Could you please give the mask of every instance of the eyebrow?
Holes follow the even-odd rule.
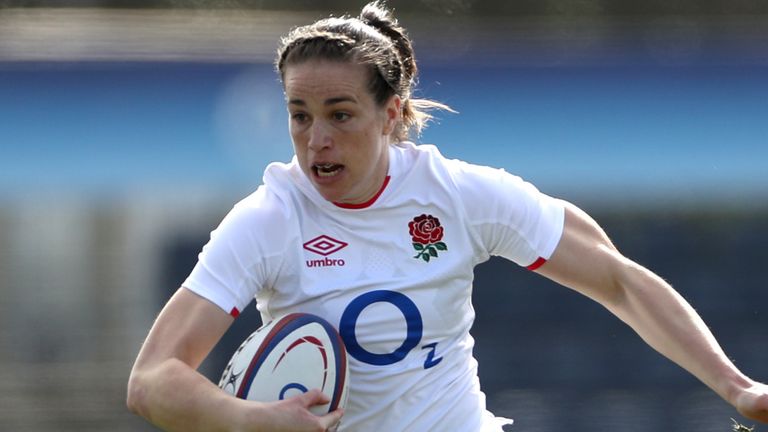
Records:
[[[328,106],[344,102],[351,102],[356,103],[357,101],[356,99],[350,96],[339,96],[335,97],[329,98],[324,101],[324,105]],[[287,104],[293,105],[306,106],[306,102],[301,99],[294,98],[289,100]]]

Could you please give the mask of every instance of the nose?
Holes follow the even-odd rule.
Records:
[[[316,152],[330,147],[333,143],[331,135],[326,124],[320,121],[314,121],[310,128],[309,147],[312,150]]]

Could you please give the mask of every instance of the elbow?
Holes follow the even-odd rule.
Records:
[[[622,311],[630,306],[632,294],[632,290],[638,286],[638,279],[642,278],[644,270],[641,266],[623,256],[615,251],[605,251],[612,257],[605,266],[607,270],[596,284],[600,288],[591,292],[591,297],[615,314],[621,314]]]
[[[612,279],[611,288],[603,303],[607,308],[622,319],[626,321],[630,314],[637,312],[637,299],[649,296],[655,281],[658,277],[642,266],[628,259],[624,259],[622,264]]]
[[[134,369],[129,378],[127,388],[126,405],[129,411],[137,415],[144,416],[146,395],[146,386]]]

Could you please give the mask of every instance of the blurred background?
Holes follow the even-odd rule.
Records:
[[[280,86],[271,65],[278,38],[292,27],[332,14],[358,13],[364,1],[197,0],[27,1],[0,0],[0,431],[135,431],[154,430],[124,408],[125,385],[132,362],[157,312],[195,264],[197,252],[232,205],[260,184],[262,170],[270,160],[288,160],[292,153]],[[735,363],[755,379],[768,380],[768,294],[765,269],[768,254],[768,1],[446,0],[390,1],[413,38],[422,71],[418,95],[446,102],[460,114],[442,114],[418,141],[438,144],[447,156],[504,168],[535,183],[542,191],[574,201],[593,215],[625,253],[669,280],[700,312]],[[495,259],[478,267],[474,298],[478,318],[473,329],[482,382],[491,411],[517,420],[514,429],[526,432],[579,431],[727,431],[738,414],[692,377],[646,347],[634,333],[596,304],[507,262]],[[249,306],[202,368],[215,382],[231,352],[260,322]]]

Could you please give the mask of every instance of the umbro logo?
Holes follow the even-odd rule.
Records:
[[[335,239],[326,235],[321,235],[303,244],[304,248],[310,251],[323,256],[327,256],[336,252],[342,249],[348,245],[348,243]]]
[[[306,260],[307,267],[317,267],[340,266],[344,266],[346,262],[342,259],[334,259],[327,257],[330,255],[348,246],[348,243],[335,239],[326,235],[321,235],[308,241],[303,244],[304,249],[319,255],[326,257],[322,259]]]

